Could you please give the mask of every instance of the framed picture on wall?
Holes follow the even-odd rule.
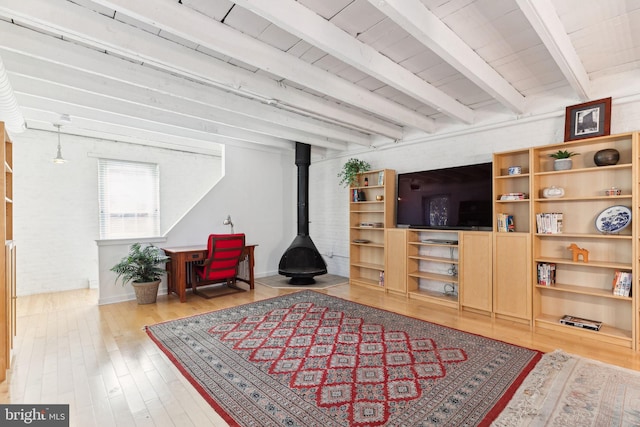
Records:
[[[565,122],[565,142],[569,141],[600,136],[605,136],[610,134],[611,109],[611,97],[566,107]]]

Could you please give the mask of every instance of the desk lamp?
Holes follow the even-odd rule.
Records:
[[[233,223],[230,216],[229,214],[226,219],[223,221],[223,225],[230,225],[231,230],[231,234],[235,234],[234,233]]]

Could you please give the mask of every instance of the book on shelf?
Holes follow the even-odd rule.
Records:
[[[501,213],[497,213],[497,232],[515,232],[515,227],[514,216],[509,214]]]
[[[563,225],[563,213],[554,212],[552,213],[536,213],[536,220],[537,232],[540,234],[557,234],[562,233]]]
[[[528,197],[527,193],[515,192],[511,192],[513,193],[505,193],[500,196],[500,200],[502,201],[509,200],[524,200],[528,198]]]
[[[613,295],[627,297],[631,296],[632,273],[630,272],[617,270],[614,275],[612,286],[613,291]]]
[[[602,325],[602,322],[578,317],[569,315],[565,315],[560,319],[560,323],[567,325],[581,328],[595,331],[599,331]]]
[[[378,184],[376,185],[383,186],[384,184],[384,171],[380,171],[378,174]]]
[[[547,286],[551,286],[555,285],[556,275],[556,263],[537,263],[537,281],[538,285]]]
[[[381,271],[379,274],[379,285],[380,287],[384,287],[384,271]]]

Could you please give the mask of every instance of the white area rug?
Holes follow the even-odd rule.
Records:
[[[578,426],[582,427],[621,426],[640,426],[640,372],[619,367],[565,353],[559,350],[544,355],[526,378],[504,410],[494,422],[492,426]]]
[[[349,283],[349,279],[345,277],[329,274],[314,277],[316,284],[306,285],[291,285],[287,282],[291,279],[281,275],[277,275],[260,278],[256,278],[255,281],[256,282],[269,287],[281,289],[324,289]]]

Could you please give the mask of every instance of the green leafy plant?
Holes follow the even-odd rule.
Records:
[[[550,157],[557,159],[567,159],[573,156],[579,155],[581,153],[570,152],[567,150],[559,150],[555,153],[549,154],[549,158]]]
[[[163,254],[161,249],[152,245],[143,246],[139,243],[135,243],[131,247],[128,255],[122,258],[120,262],[110,269],[117,274],[116,283],[121,278],[123,286],[130,282],[142,283],[160,280],[162,275],[166,270],[158,266],[167,262],[171,258]]]
[[[340,171],[337,176],[342,179],[340,181],[340,185],[347,187],[357,184],[357,174],[371,170],[371,165],[365,161],[353,158],[350,158],[343,166],[341,171]]]

